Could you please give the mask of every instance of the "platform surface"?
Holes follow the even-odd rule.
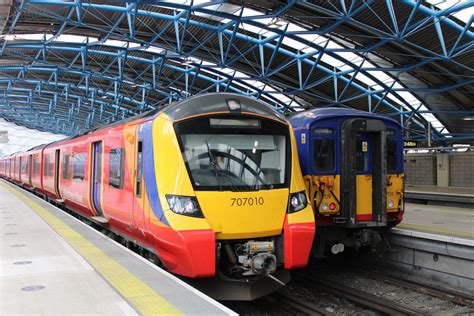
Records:
[[[217,315],[234,314],[231,310],[196,290],[180,280],[64,212],[33,195],[0,179],[0,232],[1,236],[0,277],[0,315],[16,314],[57,315],[82,314],[108,315],[167,314],[182,314]]]
[[[405,203],[405,212],[403,220],[401,224],[397,226],[398,229],[402,229],[425,232],[445,236],[474,240],[474,209],[466,209],[464,208],[417,204]]]

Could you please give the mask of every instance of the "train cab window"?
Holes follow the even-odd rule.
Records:
[[[142,141],[138,141],[137,148],[137,162],[136,183],[136,187],[135,191],[137,198],[141,196],[142,185],[141,187],[142,180],[143,166],[143,143]]]
[[[110,151],[109,160],[109,186],[120,189],[123,189],[123,180],[124,168],[123,159],[123,148],[117,148]]]
[[[387,171],[388,173],[392,173],[396,171],[398,166],[397,161],[398,161],[397,148],[397,142],[392,140],[388,140],[387,143]]]
[[[70,164],[71,158],[70,160],[70,155],[64,155],[63,167],[62,172],[62,178],[65,179],[69,179],[70,177],[70,170],[71,172]]]
[[[335,165],[335,141],[330,139],[319,139],[315,141],[315,170],[321,172],[327,172],[334,171]]]
[[[72,161],[73,165],[73,179],[76,180],[82,181],[84,180],[85,168],[85,153],[76,153],[74,156]]]
[[[356,143],[356,167],[355,171],[361,172],[369,170],[368,169],[368,142],[364,140],[357,140]]]

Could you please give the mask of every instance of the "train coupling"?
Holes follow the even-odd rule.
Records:
[[[247,271],[242,274],[246,276],[255,275],[267,275],[272,273],[276,271],[277,267],[277,259],[274,253],[274,241],[248,241],[247,243],[239,245],[239,249],[237,250],[239,262]]]

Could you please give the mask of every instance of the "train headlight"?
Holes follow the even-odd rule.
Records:
[[[392,200],[388,200],[388,206],[389,208],[393,208],[394,206],[394,201]]]
[[[307,207],[307,200],[306,196],[305,191],[299,191],[301,192],[293,193],[290,195],[289,212],[290,213],[292,213],[297,212]]]
[[[196,217],[200,218],[204,218],[204,217],[197,200],[195,197],[186,196],[166,195],[167,200],[170,208],[172,212],[182,215]]]

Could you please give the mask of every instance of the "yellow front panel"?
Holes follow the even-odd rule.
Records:
[[[403,197],[403,182],[404,174],[391,174],[387,176],[387,212],[397,212],[400,203]],[[389,200],[393,201],[393,207],[389,207]]]
[[[287,211],[288,195],[288,189],[277,189],[273,190],[265,190],[253,192],[241,192],[195,191],[204,215],[216,234],[216,239],[228,239],[251,238],[268,236],[280,234],[282,229],[285,215]]]
[[[291,173],[290,180],[291,178],[290,189],[292,193],[293,193],[302,191],[306,189],[302,174],[298,156],[298,152],[296,143],[296,139],[290,125],[290,135],[292,160],[291,163]]]
[[[209,229],[210,227],[205,219],[185,216],[174,213],[170,209],[166,198],[166,194],[190,196],[194,196],[194,192],[179,146],[173,127],[173,123],[167,119],[166,114],[162,114],[153,122],[153,130],[155,173],[161,205],[167,220],[171,227],[176,230],[190,230]],[[150,211],[153,221],[158,221]]]
[[[357,190],[356,195],[356,215],[372,214],[372,175],[356,175],[356,186]]]
[[[291,155],[292,157],[291,165],[290,188],[291,193],[299,192],[305,190],[306,190],[305,182],[301,171],[296,142],[296,140],[290,124]],[[288,224],[305,223],[314,222],[314,214],[311,199],[308,195],[308,192],[306,191],[308,202],[308,206],[304,209],[294,213],[288,214]]]
[[[306,208],[300,211],[289,214],[288,215],[288,224],[309,223],[314,222],[314,216],[313,209],[311,205],[312,204],[308,204]]]

